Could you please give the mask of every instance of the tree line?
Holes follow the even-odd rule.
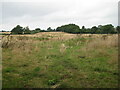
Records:
[[[91,28],[85,28],[85,26],[81,26],[83,27],[81,29],[78,25],[74,24],[66,24],[68,25],[63,25],[59,27],[55,28],[57,29],[53,29],[50,27],[46,29],[48,30],[42,30],[39,28],[34,29],[36,30],[30,30],[28,26],[27,27],[23,27],[19,25],[18,25],[11,30],[11,34],[33,34],[41,32],[63,32],[77,34],[115,34],[120,32],[120,26],[115,27],[111,24],[103,25],[94,26]]]

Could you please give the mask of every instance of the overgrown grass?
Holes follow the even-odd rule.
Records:
[[[2,52],[3,58],[3,88],[116,88],[118,83],[118,66],[117,58],[118,54],[117,49],[118,49],[117,42],[117,36],[115,35],[107,35],[105,39],[104,37],[106,36],[100,35],[96,36],[92,35],[93,36],[84,37],[80,35],[76,35],[76,37],[68,39],[54,39],[54,34],[51,39],[47,37],[50,35],[46,35],[46,37],[32,37],[22,36],[16,37],[18,36],[13,36],[9,37],[11,41],[7,41],[8,43],[8,47],[4,46],[7,39],[3,38],[3,53]]]

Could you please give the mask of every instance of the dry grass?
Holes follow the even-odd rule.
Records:
[[[66,48],[65,44],[62,43],[60,47],[60,52],[63,53],[64,53],[67,47]]]
[[[100,35],[102,36],[98,36],[91,41],[87,42],[86,41],[86,45],[84,49],[89,50],[87,51],[92,50],[101,49],[101,50],[105,48],[118,47],[118,36],[116,35],[106,36],[108,35]],[[93,35],[93,37],[94,37],[94,36]]]
[[[37,51],[39,49],[38,44],[41,42],[42,43],[46,42],[46,40],[49,42],[51,42],[53,40],[60,40],[64,41],[69,39],[76,38],[91,38],[89,41],[88,39],[84,42],[87,43],[82,48],[81,50],[85,52],[91,51],[94,50],[99,50],[99,52],[104,53],[104,48],[118,47],[118,35],[102,35],[92,34],[94,35],[88,34],[77,34],[79,35],[73,34],[69,34],[61,32],[48,32],[50,33],[46,32],[42,32],[44,33],[40,33],[33,35],[14,35],[4,36],[3,34],[2,39],[2,47],[5,48],[9,48],[13,49],[13,47],[15,51],[24,50],[26,52],[30,53],[31,49],[33,49]],[[66,46],[63,42],[60,46],[60,51],[61,53],[65,52],[65,51],[68,46]],[[75,44],[77,45],[81,43],[83,42],[81,41],[80,41]],[[41,40],[41,36],[43,39],[42,41],[39,41],[39,37]],[[37,36],[38,40],[34,39],[35,38],[36,38]],[[47,48],[50,49],[51,49],[51,45],[50,47]],[[48,39],[45,39],[44,41],[44,38],[48,38]],[[51,38],[48,37],[53,37]]]
[[[12,32],[0,32],[0,34],[10,34]]]
[[[37,38],[42,40],[43,41],[49,40],[47,41],[56,40],[67,40],[73,38],[74,38],[77,36],[73,34],[69,34],[61,32],[41,32],[43,33],[39,33],[32,35],[1,35],[2,41],[2,47],[5,48],[9,48],[7,47],[13,48],[11,47],[22,49],[28,48],[28,50],[30,45],[30,48],[32,44],[36,45],[37,44],[37,42],[40,42],[38,40],[34,40],[34,38]],[[37,48],[35,45],[36,50]],[[43,40],[44,39],[46,40]]]
[[[32,35],[20,35],[2,36],[3,62],[4,67],[3,68],[4,75],[3,80],[3,87],[14,87],[12,88],[19,87],[36,87],[40,88],[45,87],[50,87],[54,88],[61,87],[109,87],[116,87],[117,85],[116,80],[116,76],[112,74],[116,72],[117,56],[118,55],[116,51],[117,47],[118,49],[118,36],[116,35],[98,35],[92,34],[94,35],[88,34],[87,35],[81,34],[69,34],[60,32],[58,33],[50,32],[46,32],[44,33],[40,33]],[[56,84],[54,85],[48,85],[49,80]],[[58,80],[57,82],[53,80]],[[11,82],[8,81],[11,80]]]

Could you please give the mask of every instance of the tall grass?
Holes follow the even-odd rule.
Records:
[[[117,59],[118,51],[117,53],[118,46],[118,42],[117,35],[79,35],[81,34],[76,35],[63,33],[41,33],[44,35],[30,36],[25,35],[15,36],[4,36],[2,40],[3,58],[2,57],[3,65],[3,87],[5,88],[10,87],[14,88],[19,87],[26,88],[24,87],[33,88],[47,88],[45,87],[54,88],[75,88],[86,87],[90,88],[99,87],[99,88],[104,87],[102,88],[109,87],[117,87],[117,76],[118,74],[117,69],[118,71],[117,64],[118,64]]]

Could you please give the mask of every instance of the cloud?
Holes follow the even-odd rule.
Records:
[[[12,0],[4,0],[4,2],[2,2],[2,20],[3,18],[2,28],[0,28],[1,29],[10,30],[18,24],[22,25],[23,26],[28,26],[31,28],[29,29],[34,29],[38,27],[42,28],[40,29],[45,29],[49,27],[55,28],[61,25],[72,23],[74,23],[80,26],[92,27],[93,26],[103,24],[112,24],[116,26],[117,26],[117,21],[118,9],[117,11],[118,5],[118,0],[78,0],[29,0],[31,1],[25,0],[16,0],[18,1]]]

